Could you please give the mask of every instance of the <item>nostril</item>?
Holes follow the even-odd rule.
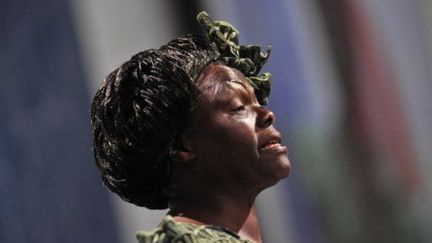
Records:
[[[268,115],[267,116],[266,123],[265,121],[265,126],[267,127],[272,125],[275,119],[274,113],[269,111]]]
[[[262,108],[261,110],[262,110],[260,121],[259,123],[261,127],[265,128],[270,126],[274,123],[275,119],[275,114],[266,108]]]

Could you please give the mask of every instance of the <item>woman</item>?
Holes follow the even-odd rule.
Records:
[[[263,54],[258,46],[238,46],[238,33],[229,23],[213,21],[204,11],[196,17],[208,34],[207,38],[189,35],[178,38],[157,50],[153,49],[139,53],[110,74],[102,84],[94,99],[92,107],[92,118],[94,133],[94,154],[105,184],[126,201],[152,209],[170,209],[158,228],[150,232],[141,232],[136,236],[140,242],[261,242],[258,220],[255,211],[254,202],[258,193],[288,176],[291,166],[287,156],[287,149],[281,143],[280,134],[273,128],[274,114],[265,107],[270,89],[270,75],[266,73],[256,77],[270,52]]]

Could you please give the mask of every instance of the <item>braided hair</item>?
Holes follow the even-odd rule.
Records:
[[[188,122],[189,115],[197,101],[200,92],[190,74],[195,70],[200,70],[209,62],[218,58],[218,50],[207,38],[189,35],[175,39],[159,49],[153,49],[138,53],[111,73],[105,79],[94,97],[91,112],[94,137],[93,149],[96,162],[101,174],[104,184],[123,199],[131,203],[151,209],[167,209],[168,199],[163,190],[169,183],[169,175],[168,168],[171,161],[169,153],[184,130]]]

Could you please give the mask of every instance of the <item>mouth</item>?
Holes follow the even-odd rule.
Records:
[[[261,151],[284,147],[284,146],[281,145],[281,140],[280,136],[275,136],[273,137],[264,143],[260,146],[259,145],[259,150]]]
[[[262,150],[269,149],[274,147],[282,145],[279,143],[281,142],[275,141],[270,141],[270,142],[266,144],[262,147],[259,149]]]

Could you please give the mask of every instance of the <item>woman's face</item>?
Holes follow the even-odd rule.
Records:
[[[212,182],[213,185],[219,185],[223,187],[230,187],[238,185],[247,189],[255,188],[261,190],[275,184],[281,179],[287,177],[290,171],[291,167],[287,154],[287,148],[281,144],[281,139],[280,135],[273,126],[275,118],[273,113],[259,104],[255,96],[254,91],[242,73],[236,70],[221,64],[210,64],[202,72],[197,79],[197,84],[203,93],[198,105],[191,134],[191,146],[196,158],[194,168],[196,175]]]

